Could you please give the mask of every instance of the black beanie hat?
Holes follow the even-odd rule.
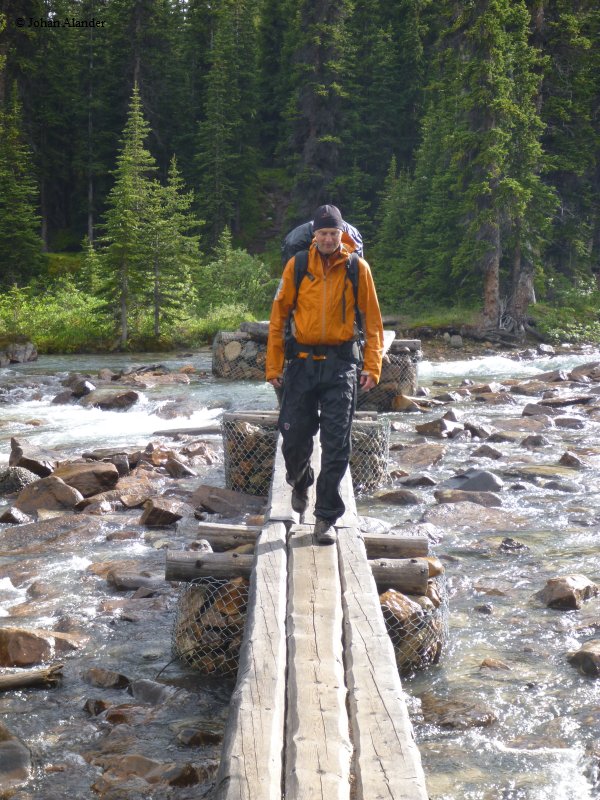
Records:
[[[338,208],[332,205],[322,205],[315,211],[313,221],[313,230],[317,230],[325,228],[335,228],[343,231],[343,223],[341,213]]]

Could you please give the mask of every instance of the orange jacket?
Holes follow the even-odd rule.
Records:
[[[346,262],[354,247],[352,240],[344,233],[340,250],[330,257],[330,266],[325,272],[322,258],[313,240],[309,250],[308,271],[314,279],[303,279],[300,285],[294,316],[296,340],[299,344],[314,345],[337,345],[354,338],[354,292],[351,282],[347,277]],[[380,377],[383,348],[383,328],[380,310],[370,267],[365,260],[359,259],[358,302],[362,317],[365,339],[364,365],[363,371],[369,373],[377,383]],[[284,340],[286,320],[293,305],[295,296],[294,271],[294,257],[286,265],[273,303],[270,322],[266,361],[266,381],[282,376],[284,363]],[[345,292],[346,315],[343,323],[342,298]]]

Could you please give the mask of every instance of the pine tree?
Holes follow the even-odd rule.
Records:
[[[193,232],[199,225],[190,212],[194,194],[184,191],[183,181],[177,168],[176,158],[172,158],[167,183],[164,187],[155,180],[152,185],[144,238],[149,272],[147,284],[151,289],[150,301],[153,312],[153,332],[156,339],[160,337],[165,325],[184,315],[186,309],[192,308],[195,302],[195,289],[191,278],[199,263],[198,237]]]
[[[256,160],[254,120],[256,113],[256,36],[253,4],[248,0],[223,0],[216,13],[216,27],[207,80],[205,118],[199,125],[197,165],[199,180],[199,210],[207,225],[206,236],[209,244],[214,244],[226,225],[236,233],[240,230],[241,217],[251,198],[256,184]]]
[[[116,323],[121,350],[126,348],[130,334],[130,321],[138,312],[143,301],[147,246],[145,239],[152,189],[150,176],[156,171],[156,161],[144,145],[149,133],[149,127],[143,116],[139,91],[136,85],[134,89],[114,173],[115,181],[107,200],[108,207],[105,217],[105,235],[100,239],[103,245],[102,260],[106,273],[106,279],[103,291]]]
[[[22,285],[37,274],[43,264],[42,248],[43,244],[39,234],[39,216],[37,212],[37,189],[33,174],[30,151],[24,139],[22,128],[22,111],[15,82],[7,106],[0,110],[0,263],[2,267],[0,282],[7,287],[14,283]]]

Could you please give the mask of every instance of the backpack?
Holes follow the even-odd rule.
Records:
[[[308,250],[302,250],[295,253],[294,262],[294,278],[295,292],[294,301],[286,322],[285,331],[285,350],[286,358],[292,358],[296,353],[295,347],[296,342],[292,329],[292,323],[293,313],[296,307],[299,290],[302,280],[306,277],[312,281],[315,277],[308,272]],[[358,303],[359,265],[359,255],[354,251],[348,258],[345,265],[346,271],[346,279],[350,280],[354,295],[355,321],[358,332],[358,362],[362,365],[364,345],[364,332],[361,314]],[[345,293],[342,298],[342,314],[345,323]]]
[[[284,267],[288,260],[298,252],[302,250],[308,250],[313,238],[313,223],[311,221],[298,226],[289,232],[283,241],[281,249],[282,257],[282,262]],[[363,242],[361,234],[356,228],[344,221],[343,224],[343,230],[351,237],[355,244],[355,251],[359,257],[363,257]]]

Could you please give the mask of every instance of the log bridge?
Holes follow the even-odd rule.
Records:
[[[167,580],[190,580],[203,575],[250,575],[248,612],[240,661],[212,800],[428,800],[420,755],[415,742],[393,650],[379,602],[377,583],[411,593],[423,593],[428,577],[426,536],[363,535],[360,531],[349,470],[342,485],[346,512],[337,524],[338,540],[335,546],[319,546],[313,537],[314,516],[308,510],[300,521],[293,509],[279,442],[267,512],[263,527],[228,526],[226,537],[220,526],[199,523],[199,534],[223,550],[223,537],[234,545],[256,540],[255,556],[232,556],[226,553],[203,554],[185,551],[168,551],[166,574]],[[316,438],[312,465],[318,475],[320,452]]]

